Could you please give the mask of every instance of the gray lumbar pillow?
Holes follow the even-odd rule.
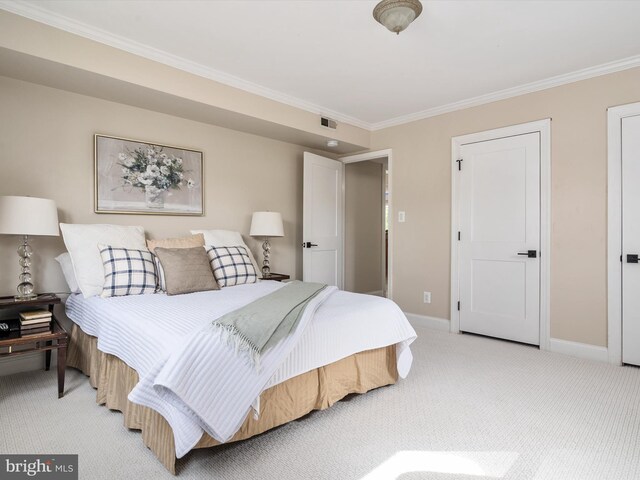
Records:
[[[199,291],[218,290],[219,287],[212,272],[207,254],[203,247],[183,248],[166,248],[156,247],[155,252],[163,268],[165,278],[167,295],[173,295],[197,292]]]

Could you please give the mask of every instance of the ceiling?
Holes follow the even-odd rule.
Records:
[[[374,21],[371,13],[377,1],[359,0],[201,1],[25,0],[0,0],[0,7],[49,24],[276,100],[372,129],[468,105],[557,84],[640,64],[640,1],[423,1],[424,12],[406,31],[396,36]],[[618,62],[595,70],[591,69],[610,62]],[[566,75],[589,68],[576,75]]]

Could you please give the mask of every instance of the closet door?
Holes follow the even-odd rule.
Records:
[[[622,289],[622,361],[629,364],[640,365],[640,264],[638,260],[640,253],[640,116],[630,116],[622,119]]]

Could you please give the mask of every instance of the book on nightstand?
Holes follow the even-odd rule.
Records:
[[[41,322],[41,323],[26,325],[22,325],[21,327],[21,331],[24,332],[36,329],[46,328],[50,328],[51,324],[51,322],[50,321]]]
[[[21,330],[21,336],[24,337],[26,336],[39,334],[51,332],[51,328],[49,324],[46,325],[41,327],[36,328],[24,329]]]
[[[22,325],[41,322],[41,321],[50,320],[52,316],[51,312],[47,310],[36,310],[34,311],[22,312],[19,314],[21,321]]]
[[[52,315],[50,311],[44,310],[38,310],[36,311],[22,312],[19,314],[20,318],[21,328],[23,330],[33,328],[39,328],[49,326],[51,321]]]
[[[20,331],[22,336],[42,333],[45,332],[50,331],[52,315],[50,311],[46,310],[38,310],[34,311],[22,312],[19,314],[20,318]]]

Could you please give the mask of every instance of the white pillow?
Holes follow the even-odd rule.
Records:
[[[244,246],[255,269],[259,273],[261,271],[251,251],[244,241],[240,233],[236,231],[222,230],[192,230],[189,232],[193,235],[202,233],[204,236],[205,244],[205,248],[210,246],[217,247],[221,247]]]
[[[80,291],[74,272],[70,254],[68,252],[64,252],[56,257],[55,260],[60,264],[65,280],[69,287],[71,293],[79,293]]]
[[[141,250],[147,250],[143,226],[129,226],[90,224],[67,224],[61,223],[60,228],[63,234],[64,242],[71,257],[74,272],[80,289],[85,298],[102,294],[105,278],[104,269],[99,249],[97,244],[105,244],[110,246]]]

